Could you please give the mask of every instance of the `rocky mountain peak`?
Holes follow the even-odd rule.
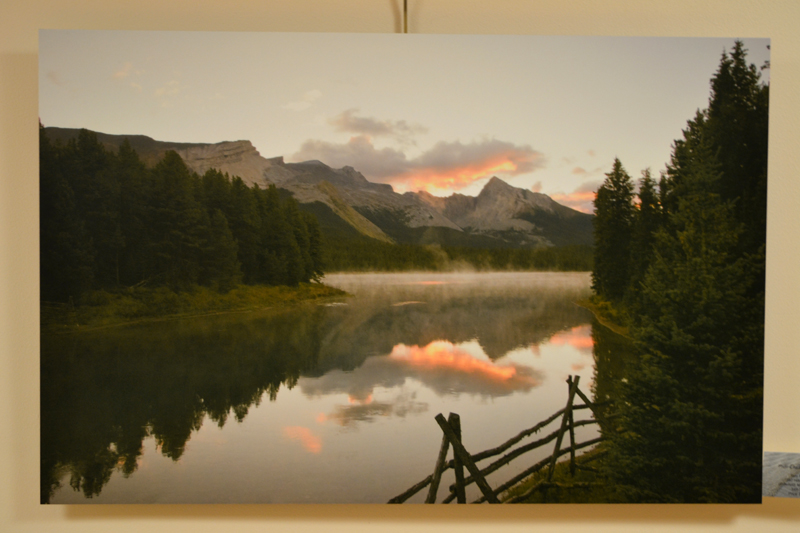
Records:
[[[476,198],[480,201],[486,201],[491,199],[519,197],[523,190],[512,186],[495,176],[494,175],[486,184]]]

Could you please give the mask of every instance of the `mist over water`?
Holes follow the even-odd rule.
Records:
[[[42,337],[42,499],[53,503],[158,502],[384,502],[431,473],[442,435],[433,416],[453,411],[461,415],[464,444],[473,453],[493,447],[563,407],[567,397],[566,376],[581,375],[581,389],[591,394],[594,369],[591,314],[573,303],[588,296],[590,280],[587,273],[416,273],[408,274],[343,274],[326,276],[324,283],[346,290],[353,296],[284,310],[187,319],[66,336]],[[515,473],[513,465],[489,480],[498,484]],[[597,429],[579,428],[579,441],[592,436]],[[538,459],[522,459],[518,471]]]

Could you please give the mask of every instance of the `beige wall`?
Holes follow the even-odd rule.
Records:
[[[80,0],[0,0],[0,531],[170,531],[174,530],[209,531],[403,531],[413,529],[449,531],[639,531],[646,527],[651,531],[797,531],[800,527],[800,501],[768,499],[760,506],[528,506],[509,508],[437,508],[370,506],[108,506],[45,507],[38,504],[38,301],[37,74],[37,29],[42,28],[260,31],[399,32],[402,0]],[[800,352],[792,338],[800,322],[799,242],[800,228],[800,182],[795,175],[800,165],[800,106],[795,96],[800,94],[800,3],[795,0],[481,0],[409,0],[409,31],[413,33],[488,33],[772,37],[769,197],[766,384],[764,441],[766,450],[800,452]]]

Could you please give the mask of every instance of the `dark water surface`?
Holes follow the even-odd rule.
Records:
[[[461,415],[464,445],[473,453],[497,445],[565,406],[568,374],[581,376],[581,389],[591,396],[595,374],[591,314],[573,303],[590,295],[588,273],[498,273],[494,274],[352,274],[327,276],[325,283],[348,291],[353,297],[293,308],[185,319],[66,335],[43,335],[41,364],[42,410],[42,500],[53,503],[304,502],[384,502],[431,473],[442,436],[433,416],[453,411]],[[550,445],[489,478],[496,485],[553,450]],[[578,429],[579,442],[598,434],[592,426]],[[452,480],[444,478],[440,496]]]

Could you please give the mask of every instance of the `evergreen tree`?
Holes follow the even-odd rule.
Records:
[[[639,297],[640,284],[650,264],[654,252],[655,236],[662,223],[662,217],[657,188],[655,181],[651,176],[648,168],[642,172],[643,176],[639,181],[638,204],[634,214],[632,226],[630,281],[626,298],[629,306],[633,306]]]
[[[239,248],[239,260],[242,266],[245,282],[252,283],[258,280],[258,259],[260,244],[260,233],[261,222],[258,210],[258,202],[252,190],[247,187],[239,177],[234,177],[230,182],[230,209],[226,213],[230,226]]]
[[[153,170],[153,188],[149,206],[149,223],[153,240],[151,244],[157,275],[163,282],[172,287],[178,288],[187,286],[197,282],[200,271],[202,236],[208,226],[203,224],[203,212],[195,197],[195,179],[178,154],[170,150]]]
[[[303,220],[307,229],[309,237],[309,254],[311,261],[311,266],[309,278],[318,281],[324,273],[323,248],[323,239],[318,220],[311,214],[306,212],[302,212]]]
[[[215,209],[209,220],[209,229],[203,253],[204,257],[201,284],[226,292],[240,282],[242,277],[238,256],[238,247],[228,226],[227,220],[221,210]]]
[[[608,173],[602,186],[598,189],[595,201],[594,235],[595,239],[594,270],[592,276],[593,282],[592,287],[597,295],[610,300],[621,300],[629,284],[630,264],[631,230],[635,211],[633,203],[633,183],[619,160],[615,158],[612,170]]]
[[[619,432],[609,432],[608,475],[625,499],[636,501],[706,502],[760,502],[763,378],[767,88],[759,85],[755,66],[746,67],[742,43],[737,43],[730,58],[725,53],[713,80],[709,110],[698,111],[674,146],[672,157],[660,185],[662,227],[657,233],[649,268],[641,284],[632,333],[642,357],[623,387],[617,404]]]
[[[150,236],[146,225],[149,184],[147,169],[126,138],[120,147],[111,167],[119,182],[119,221],[124,246],[119,255],[117,284],[134,285],[150,276],[147,261],[147,253]]]
[[[611,434],[612,477],[629,498],[638,501],[709,502],[757,501],[760,497],[761,385],[763,374],[760,369],[762,329],[759,305],[746,296],[759,262],[736,253],[742,228],[735,221],[732,203],[722,201],[715,191],[720,176],[713,156],[707,147],[688,175],[686,193],[681,197],[677,213],[671,218],[672,232],[662,231],[657,234],[655,259],[643,283],[641,304],[634,335],[643,357],[637,369],[632,373],[620,399],[622,433]]]
[[[708,110],[707,134],[719,160],[722,177],[719,184],[719,193],[724,200],[736,200],[735,213],[737,220],[745,224],[742,242],[743,251],[756,252],[766,238],[766,190],[768,119],[768,86],[761,84],[759,71],[754,64],[747,65],[746,55],[747,51],[741,41],[737,41],[730,55],[723,53],[720,65],[711,82],[711,95]]]
[[[40,143],[40,298],[44,301],[57,301],[64,302],[77,299],[83,292],[91,287],[94,279],[93,272],[94,253],[91,241],[77,207],[74,193],[67,180],[62,174],[63,158],[59,149],[50,142],[41,124],[39,131]]]

